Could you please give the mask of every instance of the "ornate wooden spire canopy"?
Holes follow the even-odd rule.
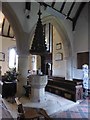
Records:
[[[31,54],[36,55],[43,55],[47,54],[47,48],[45,40],[45,34],[43,30],[43,27],[41,19],[41,14],[42,14],[40,10],[40,8],[38,13],[39,17],[37,23],[35,32],[33,41],[30,51]]]

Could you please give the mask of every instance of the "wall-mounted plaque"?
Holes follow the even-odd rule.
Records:
[[[63,60],[63,53],[57,52],[59,53],[56,53],[55,57],[55,61],[58,61]]]
[[[0,61],[5,61],[5,54],[2,52],[0,52]]]
[[[56,43],[56,50],[58,50],[62,49],[62,44],[60,43]]]

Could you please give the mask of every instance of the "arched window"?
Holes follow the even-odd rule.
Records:
[[[52,46],[53,32],[53,25],[50,23],[46,23],[48,24],[44,24],[43,27],[44,32],[45,36],[45,39],[47,47],[47,51],[50,53],[52,53]]]
[[[11,48],[9,51],[9,68],[13,68],[17,67],[18,57],[17,53],[16,52],[16,48]]]

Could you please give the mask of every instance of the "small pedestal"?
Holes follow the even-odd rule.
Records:
[[[45,87],[47,83],[48,76],[44,75],[32,75],[30,76],[31,86],[31,99],[30,97],[31,101],[32,102],[44,102],[45,98]]]

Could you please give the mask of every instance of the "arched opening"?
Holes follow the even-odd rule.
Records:
[[[73,70],[72,67],[72,50],[70,41],[66,31],[64,27],[61,22],[62,21],[58,21],[55,17],[51,16],[47,16],[49,17],[44,17],[42,20],[43,24],[50,23],[53,25],[59,34],[62,40],[64,53],[64,58],[63,58],[65,66],[65,72],[64,76],[60,76],[62,77],[65,77],[66,80],[72,80],[73,73],[72,70]],[[30,37],[31,39],[34,33],[34,29],[33,28],[31,35],[30,33]],[[56,75],[57,77],[57,74],[53,74],[51,75]],[[60,72],[60,68],[58,71]],[[54,71],[54,66],[53,69]]]
[[[23,32],[22,27],[19,20],[16,15],[14,11],[11,7],[8,2],[2,2],[2,13],[5,15],[9,22],[13,30],[16,40],[16,45],[18,54],[22,51],[20,50],[21,46],[20,47],[21,43],[21,39],[22,41],[21,36],[23,35],[21,35]]]
[[[20,95],[24,93],[24,90],[23,85],[26,84],[27,77],[28,63],[28,34],[30,33],[26,33],[23,28],[23,26],[22,26],[17,14],[15,12],[14,7],[13,9],[11,4],[13,3],[6,2],[2,2],[2,13],[5,15],[9,22],[12,27],[12,29],[13,29],[16,40],[16,46],[18,57],[18,70],[20,75],[18,77],[19,81],[20,80],[17,86],[17,94]],[[17,3],[13,4],[16,5],[17,5]]]
[[[2,3],[2,10],[0,12],[2,16],[2,20],[0,26],[1,24],[1,29],[0,33],[1,37],[0,35],[1,39],[0,41],[2,45],[1,49],[0,47],[0,51],[2,51],[5,55],[5,60],[1,62],[0,62],[2,69],[2,74],[3,76],[6,72],[7,70],[8,72],[9,68],[13,68],[16,67],[16,60],[15,62],[16,55],[14,54],[16,50],[14,52],[14,49],[11,49],[15,47],[16,49],[16,40],[14,38],[14,33],[12,29],[11,22],[10,24],[6,15],[5,13],[4,15],[4,9],[3,11],[4,8]],[[13,51],[12,55],[9,54]]]
[[[73,72],[72,65],[72,50],[70,41],[66,31],[64,27],[65,26],[63,26],[61,21],[52,16],[48,16],[48,17],[43,18],[43,24],[46,23],[50,22],[53,26],[55,26],[56,29],[60,36],[62,40],[64,52],[64,56],[65,66],[65,79],[68,80],[66,79],[71,80],[72,80],[73,73],[72,70]]]

